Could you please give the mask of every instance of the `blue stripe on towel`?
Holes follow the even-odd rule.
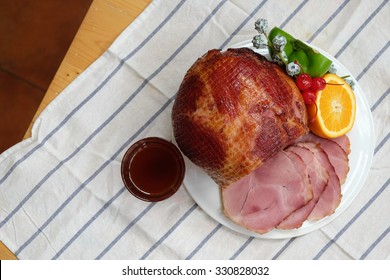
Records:
[[[155,203],[150,203],[131,223],[127,225],[125,229],[101,252],[96,258],[97,260],[102,258],[123,236],[126,232],[136,224],[145,214],[151,210],[151,208],[155,206],[157,204]]]
[[[386,189],[390,182],[390,177],[382,186],[370,199],[354,216],[335,236],[335,237],[328,242],[313,259],[318,259],[328,250],[331,245],[335,243],[346,230],[364,213],[366,209],[370,207],[371,205],[380,195]]]
[[[374,241],[362,255],[360,258],[362,260],[366,258],[372,251],[387,235],[390,231],[390,226]]]
[[[368,24],[379,12],[384,6],[384,5],[388,3],[389,0],[384,0],[378,7],[362,24],[352,35],[349,39],[340,49],[334,56],[336,58],[337,58],[342,54],[340,53],[344,52],[351,43],[357,36]]]
[[[181,224],[197,207],[197,205],[195,204],[193,205],[192,205],[190,209],[186,211],[174,225],[157,241],[156,241],[150,249],[139,259],[144,260],[164,241],[176,228],[178,228]]]
[[[222,224],[218,223],[216,227],[209,233],[195,249],[184,259],[188,260],[192,259],[192,258],[197,252],[201,250],[201,249],[222,226]]]

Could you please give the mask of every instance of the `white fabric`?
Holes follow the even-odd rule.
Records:
[[[390,259],[390,204],[389,125],[390,120],[389,77],[390,6],[387,0],[361,1],[292,1],[270,0],[240,1],[236,0],[206,1],[155,0],[117,39],[112,46],[53,101],[39,117],[33,128],[33,136],[8,150],[0,156],[0,239],[21,259],[231,259],[360,259]],[[136,199],[125,190],[120,175],[120,163],[126,149],[136,140],[150,135],[171,139],[170,113],[174,96],[186,71],[197,58],[211,48],[224,48],[250,39],[256,34],[254,23],[257,18],[267,18],[271,26],[277,26],[333,55],[348,68],[358,81],[371,106],[377,140],[373,164],[368,178],[353,204],[335,220],[319,230],[293,239],[271,240],[252,238],[232,231],[216,222],[196,205],[184,187],[168,200],[151,204]]]

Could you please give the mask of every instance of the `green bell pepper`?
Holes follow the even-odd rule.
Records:
[[[292,62],[297,61],[301,68],[301,72],[306,73],[312,77],[320,77],[324,75],[329,69],[333,62],[303,42],[295,38],[286,32],[279,28],[275,27],[269,32],[268,38],[269,40],[269,45],[273,46],[272,43],[273,39],[277,36],[280,35],[285,37],[287,41],[283,49],[288,59],[288,63]],[[269,50],[272,58],[276,53],[275,48],[269,46]]]

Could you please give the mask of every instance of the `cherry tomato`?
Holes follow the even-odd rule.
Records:
[[[317,95],[316,96],[316,92],[310,89],[303,91],[302,94],[305,104],[310,105],[315,103]]]
[[[303,73],[299,75],[298,75],[296,79],[296,84],[298,88],[302,91],[310,89],[312,85],[312,79],[309,74]]]
[[[316,92],[320,90],[323,90],[325,88],[326,84],[326,83],[325,79],[321,78],[322,77],[312,78],[312,83],[310,89],[311,89]]]

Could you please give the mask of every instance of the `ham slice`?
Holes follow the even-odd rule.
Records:
[[[313,190],[313,198],[304,206],[298,209],[291,214],[283,221],[276,228],[283,229],[292,229],[301,227],[310,214],[317,203],[329,181],[329,174],[327,169],[323,167],[329,165],[329,161],[328,158],[322,149],[316,145],[312,146],[312,143],[299,143],[298,145],[294,145],[287,148],[287,151],[290,151],[300,156],[306,165],[308,173]],[[305,146],[310,146],[310,149]]]
[[[349,150],[349,140],[347,141],[343,138],[336,140],[325,139],[317,136],[311,133],[309,133],[299,139],[298,142],[310,142],[315,143],[320,145],[327,155],[331,164],[334,168],[341,185],[345,182],[348,173],[349,171],[348,156],[349,155],[345,152]],[[345,146],[344,148],[339,145],[343,142]]]
[[[333,166],[330,161],[327,153],[327,158],[322,158],[321,161],[322,166],[326,169],[329,175],[328,183],[325,188],[310,214],[307,218],[309,220],[318,220],[323,218],[334,213],[340,202],[342,197],[341,192],[341,185],[338,177]],[[305,147],[314,153],[318,151],[318,145],[311,143],[300,143],[297,145]]]
[[[306,170],[306,166],[302,159],[293,152],[285,151],[281,151],[268,160],[258,169],[226,188],[222,188],[222,200],[225,213],[231,220],[248,229],[260,233],[265,233],[273,229],[293,212],[307,204],[313,198],[313,191]]]
[[[240,180],[227,187],[222,189],[222,198],[225,214],[232,220],[250,230],[264,233],[275,228],[284,229],[292,229],[301,227],[306,220],[313,221],[321,219],[334,213],[341,201],[341,183],[335,168],[332,163],[332,158],[341,175],[348,171],[348,159],[344,150],[334,141],[320,138],[314,135],[307,135],[304,140],[314,140],[310,142],[302,142],[303,140],[290,146],[265,162],[262,166]],[[349,141],[343,139],[344,147],[349,147]]]
[[[338,137],[330,140],[336,143],[344,150],[347,155],[349,155],[351,151],[350,146],[350,142],[349,138],[345,135]]]

